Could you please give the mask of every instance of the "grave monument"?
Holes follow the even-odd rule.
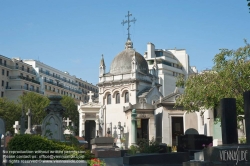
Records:
[[[25,134],[34,134],[34,131],[32,130],[31,121],[32,114],[29,108],[28,111],[26,114],[28,117],[28,127],[25,132]]]
[[[50,103],[48,107],[45,108],[46,113],[47,111],[47,115],[44,119],[42,123],[42,136],[44,136],[48,138],[48,139],[52,139],[60,141],[62,141],[64,140],[63,129],[63,121],[62,114],[65,110],[63,106],[61,105],[60,100],[63,98],[60,96],[54,95],[47,97],[50,99]]]

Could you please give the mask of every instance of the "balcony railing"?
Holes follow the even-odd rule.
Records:
[[[24,68],[17,66],[13,67],[12,68],[12,69],[16,69],[24,71],[28,73],[30,73],[36,75],[36,72],[32,70],[28,70]]]
[[[39,72],[40,72],[47,75],[55,78],[65,82],[69,83],[73,85],[78,86],[78,84],[73,82],[71,82],[67,80],[57,76],[49,73],[42,70],[39,70]]]
[[[72,89],[61,84],[59,84],[49,81],[46,80],[45,82],[50,84],[53,85],[57,86],[64,89],[69,90],[76,93],[81,94],[83,93],[79,90]]]
[[[7,67],[8,68],[13,69],[13,66],[8,65],[5,63],[0,62],[0,65],[3,66]]]
[[[4,63],[0,62],[0,65],[3,66],[4,66],[10,69],[16,69],[24,71],[28,73],[30,73],[36,75],[36,73],[34,70],[33,71],[31,67],[30,70],[28,70],[24,68],[16,66],[8,65]]]
[[[25,86],[19,85],[14,85],[12,86],[8,86],[7,85],[6,90],[26,90],[34,92],[41,94],[44,94],[44,92],[37,90],[36,89]]]
[[[40,84],[40,82],[35,80],[28,77],[20,76],[10,76],[9,79],[21,79],[25,80],[38,84]]]

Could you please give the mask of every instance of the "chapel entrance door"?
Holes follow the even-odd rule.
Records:
[[[91,143],[90,145],[91,139],[95,138],[96,134],[96,124],[94,120],[86,120],[85,123],[85,141],[88,141],[88,149],[91,149]]]
[[[183,119],[183,117],[172,117],[172,146],[176,146],[177,141],[176,138],[177,136],[184,135]]]
[[[147,139],[148,141],[149,137],[149,128],[148,123],[149,119],[137,119],[137,141],[140,141],[142,139]]]

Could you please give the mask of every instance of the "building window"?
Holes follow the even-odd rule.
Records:
[[[24,66],[22,66],[22,70],[24,70]]]
[[[2,70],[2,74],[3,76],[5,72],[3,68]]]
[[[32,85],[30,85],[30,90],[33,91],[34,91],[34,86]]]
[[[28,90],[29,86],[26,82],[25,85],[25,89]]]
[[[27,68],[27,72],[29,73],[29,68]]]
[[[4,86],[4,81],[2,79],[2,86]]]
[[[6,60],[4,60],[4,66],[6,66]]]
[[[2,59],[0,59],[0,64],[2,64]]]
[[[45,85],[45,90],[47,90],[47,85]]]
[[[9,71],[7,71],[7,76],[9,76]]]
[[[111,94],[108,94],[107,97],[107,104],[111,104]]]
[[[116,104],[119,104],[120,102],[120,94],[118,92],[116,95]]]
[[[39,93],[39,87],[37,87],[36,90],[37,93]]]
[[[49,89],[51,92],[51,87],[49,85]]]
[[[125,94],[125,103],[128,103],[129,101],[129,93],[127,91]]]
[[[6,88],[8,88],[8,82],[6,82]]]
[[[1,92],[1,97],[4,97],[4,92]]]

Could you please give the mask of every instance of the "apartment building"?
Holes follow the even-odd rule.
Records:
[[[155,60],[157,65],[158,69],[159,84],[161,84],[160,92],[165,96],[175,91],[176,87],[176,81],[178,76],[184,76],[186,79],[188,75],[195,73],[197,73],[197,71],[196,67],[192,67],[190,66],[189,57],[185,49],[155,49],[155,45],[152,43],[148,43],[147,46],[147,50],[144,55],[144,57],[148,64],[150,70],[154,67]],[[179,88],[180,93],[184,92],[184,88]]]
[[[20,95],[24,95],[24,92],[28,92],[32,91],[46,96],[53,95],[66,95],[72,97],[76,103],[88,101],[87,93],[91,90],[94,94],[93,99],[98,98],[98,90],[97,86],[82,80],[73,75],[71,75],[67,72],[63,72],[59,70],[45,64],[39,61],[33,60],[22,60],[19,58],[13,58],[11,59],[0,54],[0,67],[1,75],[0,79],[1,87],[1,97],[5,97],[10,100],[17,101]]]
[[[89,101],[89,97],[88,93],[91,91],[93,93],[92,100],[94,100],[98,98],[98,90],[97,86],[96,86],[91,83],[86,82],[88,81],[83,81],[82,79],[78,78],[76,78],[76,82],[78,83],[79,87],[79,89],[82,93],[81,97],[83,102],[85,103]]]
[[[31,65],[25,63],[21,60],[18,58],[13,58],[11,59],[2,55],[0,55],[0,59],[1,81],[1,97],[5,97],[9,99],[10,100],[16,101],[18,100],[20,95],[22,95],[26,92],[32,91],[40,94],[44,94],[43,93],[40,88],[40,83],[38,79],[37,78],[36,73]]]

